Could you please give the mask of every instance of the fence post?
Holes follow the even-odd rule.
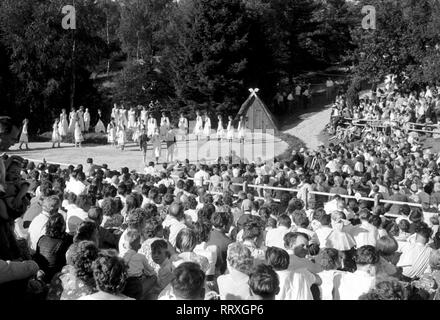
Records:
[[[247,189],[248,183],[249,182],[245,181],[243,183],[243,191],[247,193]]]
[[[308,210],[308,201],[309,191],[306,187],[305,189],[305,210]]]

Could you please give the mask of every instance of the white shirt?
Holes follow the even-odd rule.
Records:
[[[199,187],[209,183],[210,177],[209,173],[203,170],[199,170],[199,171],[195,173],[194,178],[194,183],[196,187]]]
[[[278,295],[276,295],[275,300],[313,300],[313,296],[310,289],[311,285],[316,282],[316,277],[311,273],[305,269],[300,269],[293,271],[290,270],[276,271],[278,275],[280,282],[280,291]]]
[[[265,241],[265,245],[268,247],[275,247],[280,248],[284,250],[285,249],[284,244],[284,237],[289,231],[288,227],[282,226],[278,226],[277,228],[269,230],[266,235]]]
[[[43,236],[46,232],[46,224],[49,219],[49,213],[43,211],[43,212],[34,218],[31,223],[28,230],[29,234],[29,243],[30,247],[32,250],[36,250],[37,245],[38,241],[42,235]]]
[[[335,300],[358,300],[361,295],[366,293],[375,286],[375,277],[362,270],[358,270],[353,273],[346,273],[335,276]]]
[[[321,296],[321,300],[333,300],[333,296],[334,282],[336,276],[344,274],[344,272],[336,270],[324,270],[318,274],[322,281],[320,288]]]
[[[206,273],[206,275],[214,275],[215,273],[215,267],[217,259],[217,246],[215,245],[207,245],[205,241],[195,247],[193,251],[195,253],[201,256],[206,257],[209,263],[209,269]]]
[[[376,243],[379,238],[379,236],[378,229],[372,225],[365,221],[362,221],[360,225],[357,225],[352,228],[349,232],[355,240],[357,248],[359,248],[366,245],[376,246]]]
[[[302,269],[306,269],[310,272],[316,274],[317,274],[323,270],[321,265],[318,264],[306,258],[301,258],[295,255],[294,255],[292,250],[285,250],[288,252],[290,259],[289,270],[293,270],[296,271]]]
[[[66,232],[71,234],[76,232],[77,229],[80,223],[88,218],[88,213],[76,206],[71,206],[67,212],[66,227]]]
[[[429,262],[429,258],[431,253],[433,249],[427,246],[420,243],[414,242],[406,242],[398,251],[402,253],[396,267],[402,267],[402,274],[410,278],[419,277],[422,275],[428,266]]]
[[[218,277],[217,281],[220,295],[222,300],[246,300],[250,295],[250,289],[248,284],[249,276],[228,266],[229,274],[222,275]]]

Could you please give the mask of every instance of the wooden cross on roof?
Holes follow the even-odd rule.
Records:
[[[259,92],[259,88],[250,88],[249,91],[251,94],[251,96],[253,96],[257,97],[257,93]]]

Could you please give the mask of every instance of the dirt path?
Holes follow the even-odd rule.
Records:
[[[286,133],[297,137],[303,141],[310,150],[318,149],[316,148],[324,142],[320,140],[320,135],[322,131],[328,123],[330,118],[331,111],[331,107],[329,105],[323,109],[316,111],[305,113],[299,116],[297,121],[292,125],[283,127],[282,131]]]

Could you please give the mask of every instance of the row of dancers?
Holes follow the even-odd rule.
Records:
[[[128,111],[128,117],[125,109],[119,108],[115,105],[111,113],[112,120],[107,127],[107,134],[109,134],[109,130],[114,127],[120,127],[132,130],[134,131],[133,140],[140,136],[140,132],[145,131],[150,138],[153,135],[156,129],[159,128],[159,133],[163,140],[171,126],[171,122],[163,111],[159,124],[159,126],[156,118],[143,107],[139,117],[133,108]],[[232,141],[236,136],[240,141],[244,141],[246,126],[245,119],[241,115],[238,125],[236,135],[232,116],[228,116],[228,126],[224,128],[222,117],[218,114],[218,123],[216,135],[219,140],[225,138]],[[198,110],[196,113],[196,123],[194,127],[193,132],[197,140],[203,136],[210,140],[212,129],[211,119],[206,112],[203,117]],[[182,137],[182,141],[186,139],[189,133],[189,120],[181,113],[177,127],[178,131],[177,134]]]
[[[143,106],[138,118],[136,110],[132,108],[128,110],[115,104],[111,112],[111,120],[106,128],[102,120],[102,115],[101,110],[98,110],[98,119],[93,131],[97,133],[107,133],[108,142],[113,145],[117,144],[123,147],[127,141],[127,131],[132,131],[132,141],[139,142],[140,137],[144,132],[150,139],[158,129],[160,140],[164,142],[169,131],[174,129],[169,119],[163,111],[159,124],[159,126],[156,118]],[[88,109],[81,106],[77,111],[73,107],[68,117],[65,109],[63,108],[59,118],[55,119],[53,126],[52,137],[52,149],[56,146],[60,147],[61,140],[69,134],[73,134],[76,147],[81,147],[81,144],[84,140],[84,133],[90,131],[90,113]],[[237,129],[233,126],[233,117],[228,115],[228,125],[224,128],[222,116],[218,114],[218,123],[216,131],[216,136],[218,140],[226,139],[231,142],[235,137],[244,143],[246,127],[245,119],[242,115],[240,117]],[[196,113],[196,121],[193,132],[197,140],[205,136],[209,142],[211,137],[212,129],[211,119],[205,111],[203,117],[198,110]],[[181,140],[186,140],[189,135],[189,120],[181,113],[176,131],[174,131],[175,135],[181,137]]]

